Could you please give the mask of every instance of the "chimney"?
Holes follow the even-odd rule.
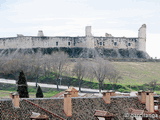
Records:
[[[64,96],[64,111],[67,117],[68,116],[72,116],[72,105],[71,94],[69,93],[65,93]]]
[[[12,97],[13,92],[10,92],[9,95],[11,99],[13,99],[13,95]]]
[[[154,111],[154,101],[153,92],[146,92],[146,108],[148,111],[149,112],[153,113]]]
[[[106,104],[110,104],[111,103],[110,96],[114,96],[114,92],[112,91],[108,91],[106,92],[102,92],[103,96],[104,97],[102,97]]]
[[[41,30],[38,31],[38,36],[40,37],[44,36],[43,31]]]
[[[10,96],[12,100],[13,107],[17,108],[21,108],[19,106],[20,100],[19,95],[16,91],[16,93],[10,93]]]
[[[145,104],[146,102],[146,92],[144,91],[139,91],[138,94],[138,99],[139,99],[141,103]]]
[[[71,97],[78,97],[78,92],[80,92],[73,87],[68,88],[65,92],[69,93],[70,95],[71,93]]]

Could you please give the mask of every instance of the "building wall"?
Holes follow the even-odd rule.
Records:
[[[86,29],[86,35],[81,37],[71,37],[67,36],[53,37],[43,36],[43,31],[41,34],[42,36],[25,36],[21,35],[16,37],[4,38],[0,38],[0,49],[17,48],[35,48],[42,47],[40,48],[57,47],[77,47],[92,48],[99,47],[97,48],[118,49],[135,49],[146,52],[146,26],[144,23],[139,30],[138,37],[131,38],[121,37],[114,37],[110,35],[105,37],[98,37],[92,36],[91,31],[91,26],[87,26]]]
[[[95,47],[109,48],[110,49],[116,48],[121,49],[131,49],[136,48],[136,43],[137,45],[138,38],[132,38],[118,37],[95,37]]]

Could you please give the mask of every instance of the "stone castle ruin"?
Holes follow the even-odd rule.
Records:
[[[80,55],[86,56],[87,53],[90,57],[96,56],[94,55],[98,53],[100,55],[113,58],[148,58],[148,54],[146,52],[146,26],[144,23],[140,28],[138,32],[138,37],[114,37],[110,34],[106,33],[104,37],[101,37],[93,36],[91,32],[91,26],[86,26],[85,31],[85,36],[72,37],[68,36],[52,36],[54,37],[44,35],[42,30],[39,30],[37,36],[25,36],[21,34],[17,34],[17,37],[0,38],[0,47],[1,51],[7,50],[8,49],[12,49],[13,51],[18,49],[22,50],[27,49],[27,50],[32,49],[33,50],[37,48],[40,48],[46,51],[50,50],[53,51],[61,49],[63,51],[67,52],[71,56],[82,56]]]

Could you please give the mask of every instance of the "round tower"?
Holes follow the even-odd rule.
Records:
[[[41,30],[38,31],[38,36],[40,37],[44,36],[43,31]]]
[[[137,50],[146,52],[146,24],[144,24],[139,28],[138,33],[138,37],[137,46]]]
[[[92,35],[91,30],[91,26],[86,26],[85,30],[86,40],[86,47],[89,48],[94,48],[94,37]]]

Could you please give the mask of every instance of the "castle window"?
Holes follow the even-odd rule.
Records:
[[[56,42],[56,46],[58,46],[58,42]]]
[[[102,46],[102,42],[100,42],[99,45]]]
[[[72,43],[68,42],[68,46],[70,46],[70,44]]]
[[[103,42],[103,46],[105,46],[105,42]]]
[[[131,43],[128,43],[128,46],[131,46]]]
[[[117,42],[114,42],[114,45],[117,46]]]

